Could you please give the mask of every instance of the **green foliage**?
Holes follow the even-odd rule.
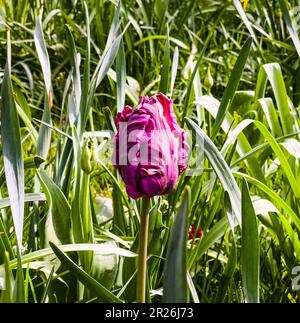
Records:
[[[103,0],[77,1],[71,7],[64,1],[0,1],[0,75],[1,97],[0,194],[0,283],[5,277],[5,289],[0,290],[0,302],[136,302],[137,242],[142,204],[128,197],[119,175],[111,164],[109,152],[104,151],[116,129],[113,119],[126,103],[135,107],[141,95],[151,95],[161,90],[172,98],[177,119],[194,134],[190,137],[191,165],[198,156],[197,143],[203,143],[203,164],[196,177],[182,174],[175,190],[166,196],[155,197],[151,204],[149,230],[147,285],[147,302],[300,302],[299,292],[292,289],[293,268],[300,263],[300,166],[300,127],[299,118],[300,90],[299,39],[295,13],[299,1],[274,1],[250,0],[246,7],[239,0],[229,1],[115,1]],[[203,236],[188,239],[188,230],[192,224]]]

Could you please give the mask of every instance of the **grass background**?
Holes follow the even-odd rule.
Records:
[[[135,302],[137,234],[140,221],[141,203],[128,198],[120,178],[103,153],[108,141],[106,130],[115,131],[114,117],[125,104],[136,105],[141,95],[151,95],[161,90],[173,99],[175,112],[181,125],[193,130],[193,143],[197,137],[204,144],[205,152],[204,168],[199,176],[182,176],[175,190],[168,195],[153,199],[150,213],[147,302],[299,302],[299,292],[291,285],[297,274],[294,269],[300,262],[299,220],[300,182],[299,101],[300,97],[299,34],[300,1],[267,1],[263,0],[233,1],[125,0],[120,3],[112,0],[76,1],[0,0],[1,155],[0,160],[0,274],[5,288],[0,291],[1,302]],[[202,238],[187,241],[187,231],[191,224],[204,232]]]

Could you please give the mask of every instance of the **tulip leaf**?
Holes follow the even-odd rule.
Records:
[[[44,109],[42,117],[42,120],[44,123],[51,124],[51,112],[50,110],[52,106],[52,92],[51,71],[50,62],[45,41],[44,38],[41,20],[41,14],[36,23],[34,34],[34,39],[37,52],[38,56],[41,66],[44,78],[45,86],[46,87],[44,103]],[[51,139],[51,129],[42,123],[39,130],[37,148],[37,154],[43,158],[46,159]]]
[[[48,96],[52,88],[51,77],[51,73],[50,62],[44,38],[42,25],[41,20],[41,15],[40,15],[37,20],[34,32],[34,38],[36,49],[41,66],[44,78],[44,80],[47,92]]]
[[[186,249],[187,231],[188,233],[187,225],[187,221],[189,213],[190,197],[190,190],[187,190],[184,195],[182,202],[177,214],[168,243],[164,274],[163,301],[167,303],[183,303],[187,302],[187,290]]]
[[[53,251],[64,267],[70,270],[71,273],[76,276],[77,279],[85,286],[97,295],[101,300],[109,302],[118,303],[122,303],[122,301],[102,285],[98,282],[92,277],[84,271],[77,265],[66,255],[54,244],[50,241],[49,243]]]
[[[193,264],[205,254],[209,248],[213,246],[226,232],[228,230],[229,226],[228,218],[224,217],[216,223],[208,233],[203,236],[201,240],[191,254],[188,261],[188,270],[190,270]]]
[[[123,41],[121,41],[116,58],[116,71],[117,91],[117,109],[119,113],[123,108],[125,104],[125,99],[126,79],[126,63],[124,46]]]
[[[245,296],[246,302],[251,303],[259,303],[259,257],[260,251],[258,231],[258,226],[256,217],[254,209],[250,196],[247,183],[243,178],[242,191],[242,241],[241,254],[242,276],[243,288]]]
[[[240,191],[236,182],[229,167],[224,158],[217,148],[211,140],[195,122],[188,118],[186,118],[187,122],[196,133],[196,137],[199,143],[204,144],[204,151],[212,166],[222,185],[224,190],[228,192],[230,199],[233,211],[234,217],[228,217],[229,220],[232,227],[234,227],[236,223],[236,219],[241,226],[241,211],[240,213],[241,205],[241,200]]]
[[[56,234],[58,239],[64,244],[70,243],[72,242],[71,225],[71,209],[69,204],[66,198],[60,189],[52,180],[43,169],[36,170],[42,187],[45,192],[49,206],[50,216],[52,216],[52,220],[54,228]]]
[[[237,177],[240,178],[244,178],[250,183],[255,186],[262,192],[267,195],[270,199],[278,208],[283,210],[290,218],[293,222],[296,227],[300,230],[300,221],[298,216],[293,210],[283,199],[278,196],[279,195],[263,183],[258,180],[257,179],[245,174],[237,172],[232,173]]]
[[[264,65],[260,67],[256,88],[255,99],[259,99],[263,97],[265,93],[266,86],[267,80],[269,80],[278,108],[278,112],[280,119],[284,135],[287,135],[293,132],[293,120],[289,104],[289,98],[287,94],[287,90],[284,81],[281,68],[278,63],[269,63]]]
[[[221,276],[217,293],[215,299],[215,303],[217,303],[224,302],[226,295],[228,289],[229,289],[231,281],[235,272],[237,265],[237,250],[236,246],[234,232],[232,228],[232,238],[231,243],[230,254],[225,268]],[[232,209],[228,193],[225,193],[225,206],[226,212],[232,213]]]
[[[177,71],[178,67],[179,59],[179,51],[177,46],[176,45],[174,52],[172,62],[171,76],[170,93],[170,97],[172,97],[174,87],[176,78]]]
[[[169,29],[167,25],[167,35],[164,48],[165,49],[164,52],[163,62],[161,70],[161,77],[159,91],[166,94],[168,90],[169,72],[170,66],[169,68],[170,56],[170,48],[169,33]]]
[[[41,201],[45,201],[45,196],[43,194],[39,193],[28,193],[24,195],[24,202]],[[2,198],[4,199],[0,199],[0,209],[5,208],[9,206],[10,206],[10,199],[8,198]]]
[[[281,166],[284,171],[287,178],[295,196],[299,201],[300,199],[300,187],[299,183],[296,178],[290,165],[285,154],[281,148],[280,146],[272,135],[268,130],[264,124],[257,120],[254,122],[256,126],[259,130],[263,136],[268,142],[270,146],[278,158]]]
[[[24,167],[21,143],[20,127],[19,122],[16,105],[14,98],[13,90],[11,80],[11,68],[10,64],[11,60],[11,52],[9,34],[8,35],[7,61],[2,82],[1,95],[2,99],[1,112],[1,137],[3,148],[3,157],[6,182],[15,230],[19,249],[21,250],[23,233],[24,209]]]
[[[296,26],[293,22],[290,15],[288,7],[289,4],[288,1],[284,0],[278,0],[281,10],[282,11],[284,20],[285,20],[286,26],[291,37],[297,52],[300,58],[300,42],[297,31],[299,26]]]
[[[237,89],[249,54],[252,42],[252,38],[248,38],[241,50],[234,67],[232,73],[231,71],[230,77],[222,98],[217,115],[215,121],[212,131],[212,141],[219,132],[223,121],[229,108],[231,102]]]
[[[106,255],[117,255],[125,257],[135,258],[137,256],[134,252],[114,246],[110,245],[109,247],[106,243],[101,243],[97,244],[96,243],[92,244],[74,244],[60,245],[60,250],[64,252],[90,251],[93,251],[99,254]],[[38,260],[38,259],[53,255],[53,250],[50,248],[45,248],[30,253],[22,256],[22,265]],[[12,259],[9,263],[9,268],[13,269],[17,267],[17,259]],[[0,273],[3,269],[3,265],[0,265]]]

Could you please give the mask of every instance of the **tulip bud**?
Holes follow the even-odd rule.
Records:
[[[81,167],[83,171],[87,174],[90,174],[92,171],[92,166],[91,162],[92,154],[88,146],[88,141],[89,140],[85,141],[82,151],[81,158]]]
[[[278,10],[275,10],[275,14],[276,18],[281,19],[282,17],[282,11],[280,9],[276,9]]]
[[[206,77],[204,81],[204,85],[209,93],[214,83],[210,70],[210,63],[207,68],[207,73]]]
[[[237,111],[233,111],[233,118],[237,125],[238,124],[244,119],[238,114],[238,112]]]

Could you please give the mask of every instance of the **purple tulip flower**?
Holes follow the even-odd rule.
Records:
[[[172,107],[173,103],[168,97],[161,93],[153,96],[149,99],[143,96],[136,107],[125,106],[122,112],[117,113],[116,124],[118,131],[113,140],[114,146],[113,164],[119,171],[122,178],[126,185],[126,189],[129,196],[135,199],[145,196],[149,198],[158,195],[162,195],[171,191],[177,183],[179,174],[186,169],[186,161],[188,148],[185,131],[179,127]]]

